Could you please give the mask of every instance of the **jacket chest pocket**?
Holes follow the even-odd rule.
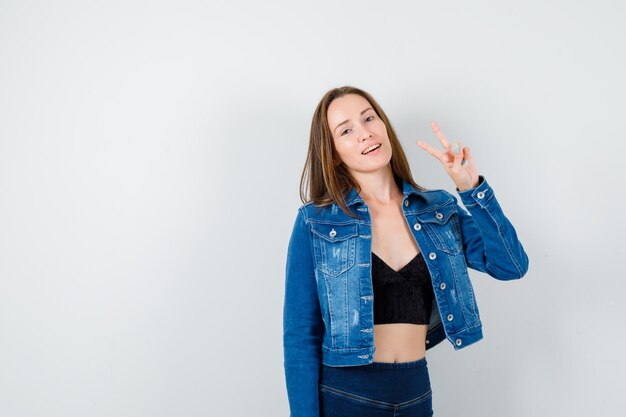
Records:
[[[463,251],[463,242],[461,229],[459,221],[459,216],[454,205],[449,205],[441,206],[434,210],[426,213],[419,214],[418,219],[428,234],[437,249],[450,254],[456,255]]]
[[[355,264],[355,245],[358,232],[357,227],[357,223],[335,224],[329,223],[317,223],[313,222],[312,227],[314,248],[317,268],[324,273],[334,277],[339,275],[345,272]]]

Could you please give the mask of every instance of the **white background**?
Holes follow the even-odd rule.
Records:
[[[623,416],[625,360],[624,195],[625,4],[617,1],[332,2],[140,1],[0,1],[0,415],[8,417],[55,416],[287,416],[289,412],[282,365],[282,310],[287,242],[300,201],[298,191],[314,107],[327,89],[350,84],[370,92],[386,111],[403,144],[418,184],[454,192],[455,187],[439,163],[414,143],[420,139],[439,147],[429,122],[436,119],[449,139],[471,147],[479,172],[487,178],[529,255],[530,271],[520,281],[500,282],[471,270],[483,324],[484,340],[457,352],[447,340],[428,352],[435,416]]]

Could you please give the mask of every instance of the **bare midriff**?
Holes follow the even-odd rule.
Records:
[[[428,325],[424,324],[398,323],[384,324],[374,325],[374,343],[376,348],[373,359],[374,362],[409,362],[418,360],[425,357],[426,349],[425,343]]]

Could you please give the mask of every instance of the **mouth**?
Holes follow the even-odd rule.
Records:
[[[365,149],[362,153],[362,155],[365,155],[378,149],[382,146],[381,145],[380,143],[376,143]]]

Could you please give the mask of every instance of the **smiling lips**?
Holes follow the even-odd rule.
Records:
[[[379,148],[381,145],[380,143],[376,143],[365,149],[362,153],[364,155],[365,155],[371,151],[372,151]]]

